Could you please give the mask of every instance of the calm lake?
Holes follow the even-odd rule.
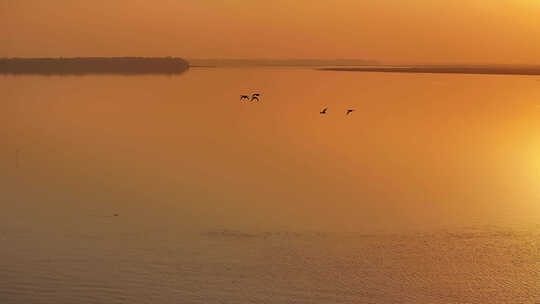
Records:
[[[194,68],[179,76],[0,76],[0,303],[520,303],[539,303],[540,297],[540,77],[522,76],[373,73],[318,71],[307,68]],[[261,102],[240,102],[240,95],[261,94]],[[327,115],[318,113],[327,106]]]

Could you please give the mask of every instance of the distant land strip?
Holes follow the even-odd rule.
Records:
[[[432,66],[415,66],[371,67],[336,67],[320,68],[316,70],[325,71],[334,71],[357,72],[375,72],[398,73],[430,73],[461,74],[479,74],[502,75],[540,75],[540,66],[536,66],[494,65],[455,66],[447,66],[434,65]]]
[[[191,58],[193,59],[188,59],[191,67],[309,67],[332,66],[361,66],[378,65],[379,63],[373,60],[355,59],[219,59],[221,58],[213,59],[203,59]]]
[[[75,58],[0,58],[0,74],[26,74],[49,75],[73,75],[96,74],[120,74],[124,75],[141,74],[181,74],[189,69],[189,63],[184,59],[173,57],[77,57]]]

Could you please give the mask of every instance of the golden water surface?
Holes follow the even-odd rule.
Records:
[[[290,68],[192,69],[181,76],[0,76],[0,299],[2,303],[181,303],[507,303],[537,303],[540,299],[540,77],[524,76],[450,75],[327,72]],[[240,102],[240,94],[261,93],[261,102]],[[324,106],[329,108],[326,115],[318,114]]]

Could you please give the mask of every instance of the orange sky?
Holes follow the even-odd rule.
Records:
[[[84,1],[62,0],[0,0],[0,57],[77,56],[178,56],[188,58],[219,57],[224,58],[368,58],[390,63],[422,62],[439,63],[540,63],[540,2],[536,0],[273,0],[110,0]]]

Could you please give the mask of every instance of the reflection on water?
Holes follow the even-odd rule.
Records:
[[[454,302],[509,302],[532,303],[539,300],[539,277],[540,161],[540,86],[536,77],[319,72],[305,69],[194,69],[181,76],[0,77],[0,151],[0,205],[0,270],[6,284],[0,284],[1,303],[67,301],[84,298],[88,302],[171,302],[186,298],[188,302],[319,302],[323,303],[396,302],[447,303]],[[262,92],[262,103],[239,102],[239,95]],[[326,116],[318,113],[325,107],[329,107]],[[349,108],[357,110],[346,117]]]

